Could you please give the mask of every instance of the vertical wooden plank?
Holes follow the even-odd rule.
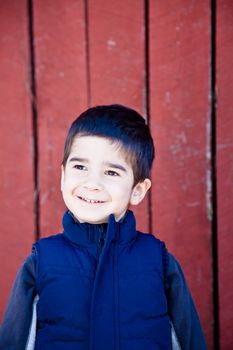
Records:
[[[88,0],[89,24],[90,79],[91,97],[91,105],[118,103],[126,105],[136,109],[145,116],[145,45],[144,10],[144,1],[140,0],[120,0],[118,1]],[[144,231],[148,230],[149,221],[148,198],[141,205],[133,208],[137,218],[138,228]]]
[[[210,198],[211,194],[210,169],[210,131],[211,111],[209,98],[210,46],[210,1],[195,2],[180,0],[178,1],[150,1],[149,11],[150,21],[150,84],[151,118],[150,122],[153,134],[156,141],[157,159],[152,177],[154,184],[152,191],[153,228],[158,236],[166,241],[169,250],[173,252],[181,263],[197,306],[208,342],[209,349],[213,349],[213,328],[212,272],[211,231],[211,207]]]
[[[233,239],[232,234],[233,191],[232,183],[233,179],[233,107],[232,102],[233,80],[232,72],[233,52],[233,3],[229,0],[228,1],[218,0],[216,12],[217,14],[217,44],[216,42],[217,54],[216,60],[217,106],[216,118],[217,124],[217,197],[218,227],[218,253],[219,287],[219,306],[220,344],[220,349],[231,349],[233,345],[232,325],[233,323],[233,303],[232,305],[233,289],[232,279],[233,271],[232,248]]]
[[[34,189],[33,180],[33,156],[31,103],[30,84],[30,71],[29,48],[27,9],[27,1],[23,0],[19,2],[1,2],[0,40],[1,44],[0,57],[0,150],[0,160],[1,164],[0,181],[0,210],[1,214],[0,219],[0,259],[1,263],[0,270],[0,279],[1,283],[0,292],[0,319],[4,310],[15,275],[25,256],[30,253],[34,235],[33,193]]]
[[[34,25],[35,47],[36,80],[37,102],[38,129],[39,139],[39,183],[40,205],[40,223],[42,236],[48,235],[60,230],[62,214],[64,210],[64,207],[60,191],[60,169],[65,138],[71,122],[82,111],[87,107],[86,57],[84,1],[71,0],[65,1],[59,0],[55,3],[51,0],[46,1],[34,0]]]

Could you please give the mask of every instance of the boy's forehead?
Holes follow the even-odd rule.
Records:
[[[121,142],[116,140],[111,139],[100,136],[90,135],[84,136],[86,135],[78,135],[74,137],[71,148],[69,158],[73,155],[77,154],[81,156],[95,155],[103,158],[103,160],[107,159],[110,154],[114,159],[118,159],[123,161],[130,166],[131,165],[127,158],[126,152]]]
[[[98,145],[99,147],[106,148],[110,150],[111,150],[115,149],[116,153],[118,151],[117,149],[117,145],[120,143],[118,142],[102,136],[90,135],[78,135],[74,137],[71,148],[71,151],[75,149],[83,150],[87,150],[92,148],[92,146]]]

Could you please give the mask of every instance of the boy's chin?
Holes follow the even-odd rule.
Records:
[[[76,214],[72,212],[73,216],[75,217],[78,222],[82,223],[97,224],[101,224],[108,223],[110,215],[110,213],[108,216],[104,217],[86,216],[76,215]],[[113,213],[116,222],[120,221],[124,216],[126,212],[125,210],[123,213],[117,215]]]
[[[86,216],[88,217],[84,216],[76,215],[75,214],[74,212],[73,214],[77,221],[81,223],[98,224],[107,223],[109,219],[109,215],[108,217],[99,218],[101,217],[96,217]]]

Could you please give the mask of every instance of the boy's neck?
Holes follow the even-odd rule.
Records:
[[[108,222],[97,223],[81,222],[77,219],[71,211],[68,211],[68,212],[72,217],[76,223],[80,224],[84,224],[95,225],[100,226],[102,225],[107,227],[108,223]],[[115,219],[116,222],[122,223],[124,220],[128,212],[128,211],[127,209],[125,213],[123,213],[123,215],[117,220]]]

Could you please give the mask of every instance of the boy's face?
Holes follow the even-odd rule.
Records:
[[[133,187],[134,178],[132,166],[126,162],[122,153],[117,149],[115,144],[102,137],[92,136],[76,136],[73,142],[70,153],[65,168],[62,167],[61,189],[64,201],[67,207],[80,222],[86,222],[94,224],[107,222],[110,214],[114,214],[117,221],[122,218],[130,204],[138,204],[144,197],[150,186],[150,180],[146,179]]]

